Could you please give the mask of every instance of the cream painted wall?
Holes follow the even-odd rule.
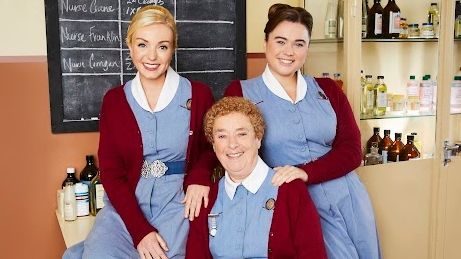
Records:
[[[0,35],[2,35],[2,40],[0,40],[0,56],[42,56],[46,55],[46,34],[45,21],[44,0],[0,0]]]

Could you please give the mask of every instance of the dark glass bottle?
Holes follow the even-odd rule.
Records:
[[[87,155],[86,157],[86,161],[87,163],[83,170],[81,171],[80,176],[80,181],[90,186],[91,180],[96,176],[98,172],[98,168],[96,166],[94,162],[94,156],[92,155]]]
[[[408,135],[407,138],[407,144],[405,145],[400,153],[400,157],[399,157],[401,161],[406,161],[411,159],[418,158],[420,157],[420,153],[419,151],[414,144],[414,135]]]
[[[396,162],[400,161],[399,156],[404,146],[403,142],[401,141],[402,133],[395,133],[395,140],[394,142],[389,149],[388,157],[388,161],[391,161]]]
[[[373,130],[373,134],[369,139],[367,142],[366,146],[366,150],[365,154],[366,154],[370,153],[373,142],[380,143],[382,139],[382,137],[380,135],[380,128],[378,127],[374,127]]]
[[[102,183],[100,179],[100,172],[98,171],[96,176],[92,179],[90,187],[90,214],[94,216],[96,215],[98,211],[104,207],[104,199],[103,201],[104,193],[104,189]]]
[[[455,6],[455,20],[460,14],[461,16],[461,0],[457,0]]]
[[[382,23],[382,28],[383,37],[386,38],[398,38],[400,33],[400,9],[397,5],[395,1],[396,0],[389,0],[387,4],[383,10]]]
[[[73,184],[74,185],[79,182],[76,177],[75,174],[76,171],[75,168],[67,168],[66,170],[67,176],[64,180],[62,184],[62,188],[64,188],[68,182]]]
[[[380,38],[382,35],[382,19],[383,9],[380,3],[380,0],[374,0],[374,3],[368,14],[367,38]]]
[[[384,130],[384,137],[379,144],[379,154],[382,154],[383,149],[384,150],[389,151],[389,149],[393,143],[393,141],[390,137],[390,130]]]

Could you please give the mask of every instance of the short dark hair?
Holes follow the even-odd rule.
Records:
[[[285,4],[274,4],[269,8],[268,15],[268,22],[267,22],[264,30],[265,34],[265,40],[267,41],[270,33],[276,28],[278,24],[284,21],[288,21],[296,23],[300,23],[306,27],[309,34],[309,39],[311,36],[313,25],[313,19],[311,14],[302,7],[293,7],[289,5]]]

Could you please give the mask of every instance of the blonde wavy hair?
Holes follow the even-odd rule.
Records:
[[[172,30],[173,34],[173,48],[177,48],[177,31],[176,24],[174,18],[170,12],[165,8],[161,6],[155,5],[148,5],[140,8],[132,18],[127,32],[126,40],[127,46],[131,45],[133,35],[138,29],[154,24],[164,24],[168,26]]]

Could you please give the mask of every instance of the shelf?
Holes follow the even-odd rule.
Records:
[[[343,43],[344,40],[341,38],[342,39],[334,38],[332,39],[311,39],[310,42],[313,43]]]
[[[418,114],[387,114],[383,116],[366,116],[362,114],[360,116],[360,120],[372,120],[381,119],[400,118],[404,118],[423,117],[434,117],[435,115],[435,113],[420,113]]]
[[[450,115],[452,115],[456,116],[461,115],[461,112],[450,112]]]

